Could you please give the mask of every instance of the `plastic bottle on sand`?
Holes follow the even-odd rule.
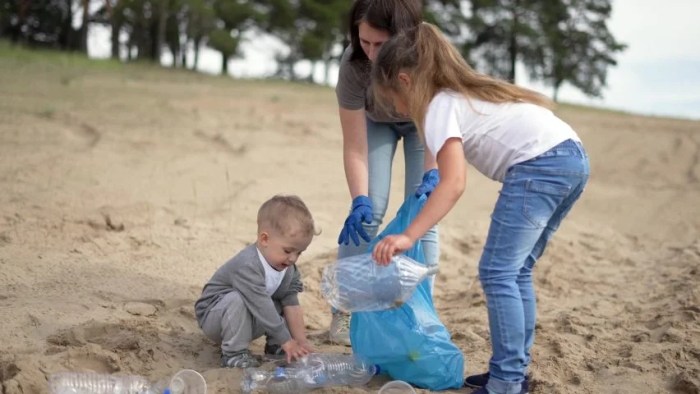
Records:
[[[200,374],[193,370],[184,369],[178,372],[168,381],[152,383],[144,377],[135,375],[114,375],[89,372],[61,372],[52,374],[49,379],[49,394],[56,394],[206,394],[206,382]]]
[[[249,393],[255,390],[264,390],[270,393],[279,394],[305,393],[318,388],[336,386],[361,386],[367,384],[377,372],[377,367],[366,362],[352,355],[338,354],[329,354],[313,353],[288,365],[275,367],[272,371],[259,368],[249,368],[245,370],[243,379],[241,383],[241,388],[244,393]]]

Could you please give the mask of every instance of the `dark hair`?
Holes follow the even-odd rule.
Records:
[[[352,51],[351,61],[361,60],[362,61],[369,61],[360,44],[359,33],[359,23],[365,22],[375,29],[383,30],[388,32],[391,37],[400,32],[415,29],[422,21],[422,0],[355,0],[349,15],[348,26]]]

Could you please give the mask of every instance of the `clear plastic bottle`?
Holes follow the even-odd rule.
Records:
[[[155,383],[149,382],[145,377],[133,375],[119,375],[101,374],[89,372],[61,372],[52,374],[49,379],[49,394],[56,394],[206,394],[206,382],[202,376],[194,370],[185,369],[178,372],[169,380],[162,380]]]
[[[376,367],[352,355],[336,354],[326,354],[314,353],[287,365],[277,367],[272,370],[265,370],[261,368],[249,368],[245,370],[243,379],[241,383],[241,388],[244,393],[248,393],[258,390],[264,390],[270,393],[281,394],[306,393],[317,388],[336,386],[358,386],[365,385],[378,372]]]
[[[425,279],[437,272],[437,267],[429,267],[403,255],[394,256],[390,264],[386,266],[380,266],[374,261],[369,253],[365,253],[340,259],[324,268],[321,284],[322,295],[334,308],[347,312],[377,311],[399,307],[410,298],[418,285]]]
[[[49,381],[49,394],[150,394],[155,392],[151,390],[151,385],[149,381],[143,377],[131,375],[125,376],[114,375],[85,372],[59,372],[51,375]]]
[[[354,355],[350,354],[331,354],[313,353],[299,360],[297,364],[309,366],[310,371],[321,371],[321,377],[316,377],[314,381],[322,383],[322,386],[338,385],[361,386],[367,384],[378,371],[377,367]]]

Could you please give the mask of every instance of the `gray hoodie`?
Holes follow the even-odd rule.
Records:
[[[256,244],[250,244],[218,269],[204,287],[201,296],[195,303],[195,312],[200,327],[211,309],[223,296],[233,291],[240,293],[248,310],[257,322],[265,328],[266,334],[281,344],[287,342],[292,337],[281,315],[283,306],[299,305],[297,293],[304,291],[300,275],[295,266],[289,267],[286,272],[279,287],[271,297],[266,294],[265,271],[257,251]]]

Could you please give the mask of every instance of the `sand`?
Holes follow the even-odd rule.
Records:
[[[254,239],[256,208],[274,193],[297,194],[307,202],[321,231],[298,263],[307,287],[300,297],[310,338],[322,352],[350,352],[326,341],[330,315],[319,290],[321,270],[335,258],[337,235],[350,201],[342,168],[341,133],[332,89],[275,82],[240,81],[144,67],[96,64],[64,57],[29,56],[0,57],[0,362],[0,394],[47,393],[47,376],[56,371],[89,370],[103,373],[138,374],[156,381],[186,367],[202,372],[212,393],[238,393],[242,371],[219,368],[218,348],[203,336],[194,319],[193,304],[213,270]],[[532,393],[699,393],[700,384],[700,122],[641,116],[563,105],[556,112],[579,132],[591,156],[592,172],[589,187],[536,266],[535,276],[540,313],[531,371]],[[465,355],[465,375],[486,371],[490,348],[484,299],[477,277],[477,264],[499,186],[470,169],[466,191],[457,206],[440,225],[442,254],[434,299],[440,317]],[[388,220],[401,204],[403,163],[398,149]],[[367,388],[332,388],[324,392],[375,392],[387,379],[375,378]],[[252,351],[262,353],[263,339],[253,343]],[[467,388],[450,393],[470,393]]]

